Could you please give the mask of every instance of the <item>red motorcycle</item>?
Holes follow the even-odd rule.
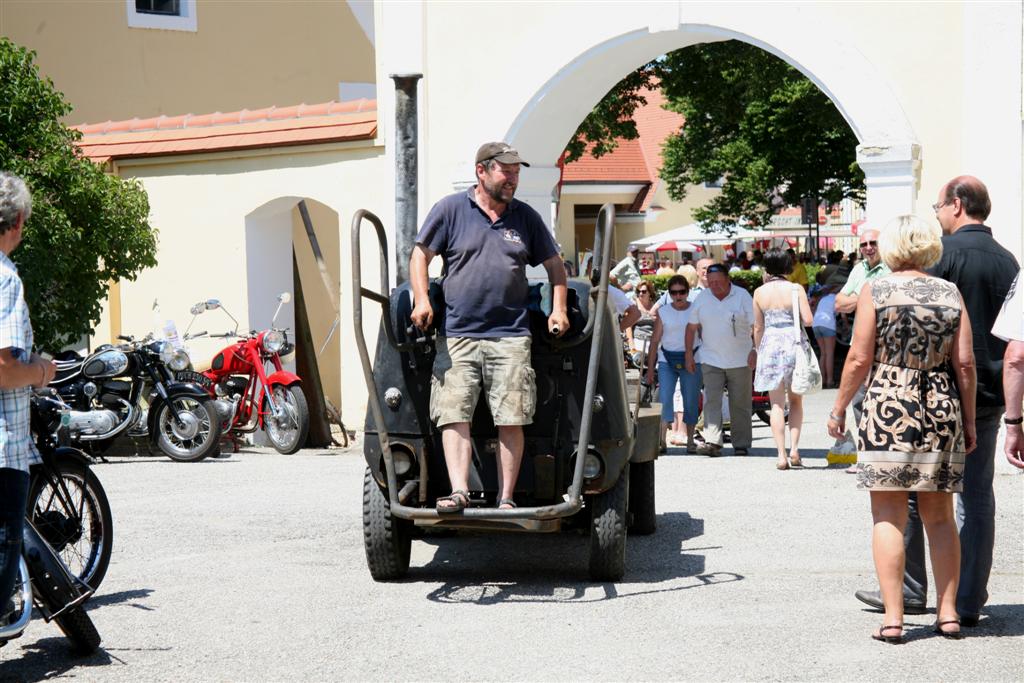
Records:
[[[215,399],[217,409],[226,433],[230,434],[237,447],[241,440],[241,435],[263,429],[273,447],[282,454],[293,454],[305,444],[309,428],[309,411],[301,386],[301,379],[295,374],[284,370],[280,359],[294,353],[294,345],[287,340],[287,330],[274,327],[283,305],[292,299],[287,292],[278,296],[278,307],[268,330],[238,334],[238,321],[215,299],[199,302],[190,309],[193,316],[189,329],[197,316],[206,311],[220,309],[235,323],[235,330],[229,333],[208,335],[212,337],[239,338],[236,342],[217,353],[212,360],[210,368],[201,372],[183,371],[178,373],[178,380],[193,382],[203,386]],[[207,336],[206,331],[190,335],[186,330],[185,339]]]

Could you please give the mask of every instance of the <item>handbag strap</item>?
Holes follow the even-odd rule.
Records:
[[[800,318],[799,306],[797,288],[801,285],[794,284],[791,294],[792,306],[793,328],[799,340],[803,340],[804,331],[799,322]]]

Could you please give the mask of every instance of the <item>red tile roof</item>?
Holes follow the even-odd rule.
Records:
[[[663,109],[665,101],[660,89],[644,91],[647,103],[636,110],[634,118],[639,136],[636,140],[619,139],[615,150],[599,158],[592,157],[588,150],[581,158],[563,167],[562,183],[650,183],[639,210],[648,208],[660,180],[658,176],[662,163],[661,148],[666,138],[680,129],[685,121],[680,114]]]
[[[651,183],[651,170],[648,166],[639,140],[619,140],[619,146],[607,154],[595,159],[589,152],[594,145],[587,145],[587,151],[578,159],[565,167],[562,173],[562,183]]]
[[[84,155],[98,162],[116,159],[185,154],[373,139],[377,132],[376,100],[361,99],[349,102],[330,102],[312,105],[301,105],[198,115],[163,116],[74,126],[84,134],[78,144]]]

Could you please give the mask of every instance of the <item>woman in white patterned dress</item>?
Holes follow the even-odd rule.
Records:
[[[797,350],[803,342],[793,325],[792,294],[797,293],[802,327],[811,326],[813,317],[804,288],[789,282],[785,277],[793,268],[792,255],[776,247],[768,251],[764,258],[765,283],[754,292],[753,300],[754,314],[754,342],[758,349],[754,383],[754,390],[768,392],[771,403],[770,425],[777,449],[777,470],[803,466],[798,450],[803,417],[802,396],[791,391],[790,386]],[[789,403],[789,427],[791,446],[787,456],[785,443],[786,429],[785,407],[788,396]]]

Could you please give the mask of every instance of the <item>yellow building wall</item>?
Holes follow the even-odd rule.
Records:
[[[295,205],[305,198],[325,260],[338,288],[341,322],[329,346],[318,358],[326,395],[340,408],[347,427],[361,430],[366,408],[366,389],[354,339],[349,221],[360,207],[382,215],[390,198],[379,190],[387,173],[383,148],[365,142],[226,154],[134,160],[117,165],[119,176],[139,179],[149,195],[151,225],[159,231],[158,265],[141,273],[135,282],[122,282],[110,293],[115,300],[106,304],[102,320],[90,340],[91,347],[108,342],[117,331],[142,336],[154,328],[152,305],[158,299],[162,317],[174,319],[182,333],[192,319],[188,309],[196,302],[216,297],[238,322],[240,331],[266,328],[275,309],[277,293],[292,290],[291,246],[296,251],[316,351],[322,346],[335,314],[312,258],[311,249]],[[363,280],[375,289],[379,281],[378,252],[372,229],[367,228],[362,243]],[[192,331],[225,332],[235,326],[222,310],[202,313]],[[194,359],[207,362],[227,341],[201,338],[188,342]],[[364,333],[371,350],[376,342],[380,307],[370,302],[364,308]],[[294,302],[286,305],[279,320],[294,329]]]
[[[374,49],[345,1],[299,0],[267,2],[197,1],[197,32],[129,27],[124,0],[1,0],[0,5],[0,32],[16,43],[35,50],[40,71],[51,78],[75,108],[67,122],[73,124],[190,113],[198,114],[338,100],[338,82],[375,82]]]
[[[616,224],[612,257],[617,259],[625,255],[626,247],[632,242],[694,222],[693,211],[716,195],[720,190],[697,185],[690,186],[686,197],[679,202],[670,199],[664,183],[659,183],[650,205],[654,207],[661,207],[661,210],[649,210],[642,219],[632,216],[619,219]],[[572,258],[574,245],[582,252],[592,249],[596,219],[575,219],[575,205],[602,205],[609,202],[616,204],[632,204],[636,194],[615,193],[599,194],[573,194],[572,185],[563,186],[555,229],[557,242],[561,245],[566,258]]]
[[[327,287],[321,274],[299,210],[297,206],[292,210],[292,240],[306,305],[309,314],[309,325],[325,395],[337,406],[342,406],[340,381],[341,371],[340,321],[328,342],[335,320],[335,311],[342,295],[349,295],[348,281],[343,288],[339,281],[341,273],[350,273],[350,267],[342,268],[340,261],[341,252],[339,216],[330,207],[307,199],[306,205],[318,244],[327,270],[331,291]]]

